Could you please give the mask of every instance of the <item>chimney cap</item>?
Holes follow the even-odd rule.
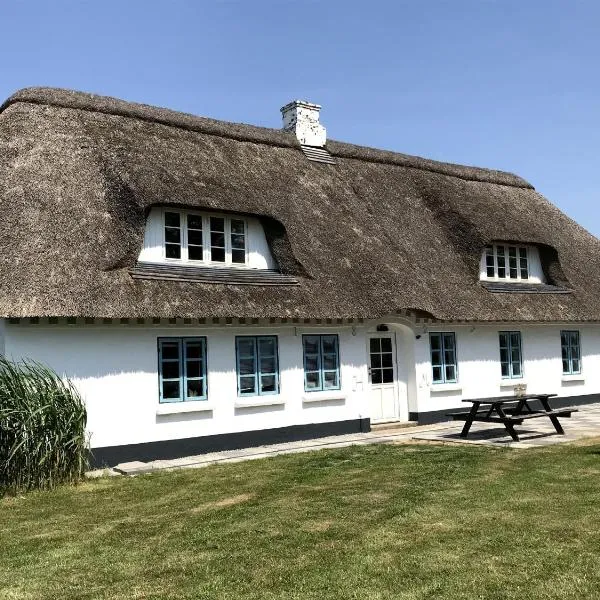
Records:
[[[321,105],[303,100],[296,99],[284,105],[280,110],[282,113],[292,108],[301,107],[309,108],[317,111],[321,109]]]

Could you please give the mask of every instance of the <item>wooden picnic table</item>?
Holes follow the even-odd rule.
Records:
[[[572,412],[577,412],[576,408],[568,408],[553,410],[548,400],[558,394],[529,394],[521,396],[506,396],[476,399],[465,399],[461,402],[472,403],[471,411],[448,414],[455,420],[464,420],[465,422],[460,436],[466,438],[473,422],[502,423],[514,441],[520,441],[513,425],[521,425],[524,420],[541,417],[549,417],[558,435],[565,433],[558,419],[559,416],[570,417]],[[533,410],[528,401],[534,400],[539,401],[544,410]]]

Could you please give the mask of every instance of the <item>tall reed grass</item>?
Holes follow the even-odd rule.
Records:
[[[49,368],[37,362],[27,361],[16,363],[0,357],[0,495],[9,492],[13,493],[33,489],[46,489],[62,483],[72,483],[81,479],[88,465],[88,446],[85,429],[87,416],[83,400],[70,380],[64,380]]]

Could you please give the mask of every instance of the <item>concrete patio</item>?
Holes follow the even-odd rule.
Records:
[[[484,445],[525,449],[575,441],[582,438],[600,436],[600,403],[582,406],[569,418],[562,418],[561,423],[565,431],[565,435],[557,435],[549,419],[535,419],[535,423],[530,421],[525,425],[516,427],[521,441],[515,443],[507,433],[504,427],[482,423],[474,423],[467,439],[459,437],[463,423],[441,423],[432,425],[408,427],[396,430],[391,429],[315,439],[213,453],[168,460],[123,463],[115,467],[113,471],[121,474],[132,475],[152,472],[165,469],[188,468],[199,468],[213,464],[242,461],[329,448],[338,448],[356,445],[409,443],[414,441]],[[102,474],[104,471],[95,471],[90,476]]]

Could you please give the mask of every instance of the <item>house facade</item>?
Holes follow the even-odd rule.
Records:
[[[327,140],[317,105],[297,101],[284,106],[282,130],[227,123],[103,97],[63,90],[33,88],[18,92],[0,107],[0,193],[2,228],[0,263],[0,351],[9,358],[42,361],[73,380],[86,401],[94,464],[163,458],[296,439],[368,430],[373,422],[440,421],[464,399],[514,394],[516,389],[559,394],[558,404],[573,405],[600,399],[600,242],[555,208],[520,177],[507,173],[444,163]]]

